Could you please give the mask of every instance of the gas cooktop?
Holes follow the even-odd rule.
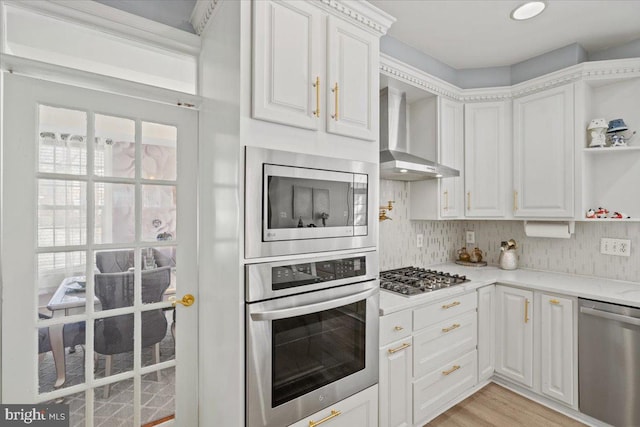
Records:
[[[380,288],[406,296],[413,296],[431,292],[457,285],[470,281],[465,276],[461,276],[457,274],[450,274],[445,272],[415,267],[406,267],[397,269],[384,271],[380,273]]]

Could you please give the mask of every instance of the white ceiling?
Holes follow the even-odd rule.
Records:
[[[479,68],[510,65],[577,42],[590,53],[629,42],[640,38],[640,0],[548,0],[546,10],[540,15],[528,21],[514,21],[509,18],[511,11],[525,0],[369,0],[376,6],[397,18],[387,34],[457,69]]]

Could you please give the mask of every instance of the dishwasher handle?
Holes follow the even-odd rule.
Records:
[[[585,314],[603,318],[610,320],[616,321],[633,325],[640,326],[640,318],[637,318],[619,314],[613,313],[592,308],[588,307],[580,307],[580,312]]]

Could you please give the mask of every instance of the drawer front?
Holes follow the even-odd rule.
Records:
[[[434,324],[439,323],[445,320],[459,315],[465,312],[476,309],[477,305],[477,300],[476,291],[468,294],[456,296],[438,303],[431,304],[424,307],[418,308],[413,311],[413,326],[415,331]]]
[[[412,317],[412,310],[406,310],[399,312],[380,317],[380,347],[382,347],[397,340],[407,337],[411,335],[412,325],[411,321]]]
[[[464,354],[476,349],[477,341],[477,313],[473,311],[445,321],[424,329],[414,336],[413,375],[417,378],[433,370],[435,366],[439,366]]]
[[[458,396],[466,390],[474,386],[477,382],[477,352],[474,350],[457,359],[443,365],[413,383],[413,391],[414,425],[434,416],[440,407]]]

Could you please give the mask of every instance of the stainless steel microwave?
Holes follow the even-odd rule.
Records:
[[[377,164],[252,147],[246,147],[245,162],[245,258],[251,258],[319,252],[336,250],[373,248],[376,244],[375,202],[378,189],[378,169]]]

